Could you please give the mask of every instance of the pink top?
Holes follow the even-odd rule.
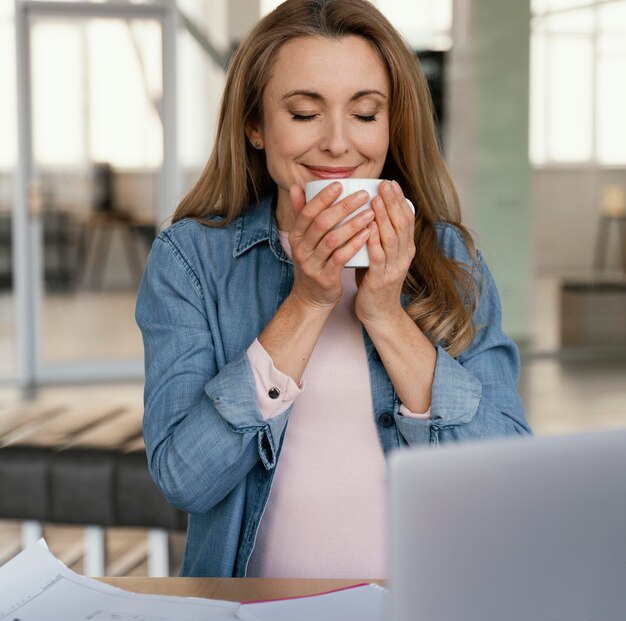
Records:
[[[386,574],[384,547],[385,529],[385,461],[374,421],[368,366],[360,323],[354,312],[354,300],[357,290],[353,269],[345,269],[342,277],[343,297],[326,322],[303,375],[301,387],[275,367],[269,355],[256,339],[247,352],[257,384],[257,400],[263,416],[269,418],[282,412],[295,400],[273,482],[270,496],[261,521],[247,573],[249,577],[344,578],[384,578]],[[272,386],[281,390],[279,399],[271,399],[267,394]],[[402,407],[402,415],[428,417],[430,413],[414,414]],[[289,255],[287,233],[281,233],[281,242]]]

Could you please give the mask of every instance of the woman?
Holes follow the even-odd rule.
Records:
[[[144,336],[146,363],[144,435],[152,477],[171,503],[190,513],[183,575],[209,576],[330,577],[384,577],[384,455],[400,445],[424,446],[457,440],[529,433],[516,389],[520,364],[515,346],[500,330],[500,305],[493,280],[460,220],[457,198],[437,147],[427,85],[411,52],[385,18],[364,0],[288,0],[257,24],[238,49],[228,71],[214,150],[200,179],[178,207],[171,226],[155,241],[138,296],[137,319]],[[306,204],[303,187],[308,180],[348,177],[385,178],[370,209],[334,231],[333,227],[368,199],[357,193],[333,205],[341,189],[331,184]],[[354,271],[342,267],[361,246],[367,245],[371,267]],[[417,206],[414,218],[404,197]]]

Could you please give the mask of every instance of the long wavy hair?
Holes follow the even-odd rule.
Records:
[[[414,54],[391,24],[375,7],[365,0],[287,0],[258,22],[240,44],[230,63],[227,74],[213,151],[200,177],[175,211],[173,222],[188,216],[210,226],[224,226],[240,215],[247,205],[275,191],[276,187],[267,170],[264,152],[256,149],[247,140],[245,129],[247,124],[261,123],[263,116],[262,100],[264,90],[270,79],[278,50],[287,42],[298,37],[311,36],[335,39],[350,36],[359,36],[367,40],[386,67],[390,85],[389,148],[381,177],[396,180],[416,207],[415,230],[416,253],[403,285],[409,300],[406,311],[433,343],[441,343],[452,356],[460,354],[473,340],[476,330],[472,318],[478,296],[478,287],[471,267],[445,256],[439,247],[434,224],[439,221],[454,224],[463,237],[473,258],[475,251],[471,235],[462,225],[458,197],[440,152],[435,132],[433,107],[427,83]],[[208,214],[219,215],[221,219],[204,219]]]

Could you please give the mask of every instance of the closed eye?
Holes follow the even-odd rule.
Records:
[[[292,119],[298,121],[308,121],[312,120],[318,116],[318,114],[304,115],[302,114],[292,113]]]
[[[373,122],[377,120],[376,114],[371,114],[373,115],[355,115],[355,117],[359,120],[363,122]]]
[[[316,114],[304,115],[305,114],[292,113],[291,115],[293,120],[302,122],[305,121],[310,121],[318,117],[320,115]],[[364,122],[373,122],[377,120],[376,113],[371,115],[354,115],[359,121]]]

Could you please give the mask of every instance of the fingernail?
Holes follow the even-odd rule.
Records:
[[[396,194],[401,195],[402,193],[401,187],[399,185],[394,179],[391,183]]]
[[[372,219],[376,216],[375,215],[372,210],[367,210],[361,216],[363,221],[367,221]]]
[[[364,200],[370,197],[366,190],[359,190],[356,195],[356,199],[360,200]]]
[[[336,181],[329,186],[332,191],[335,192],[339,191],[342,187],[342,185],[340,182]]]

